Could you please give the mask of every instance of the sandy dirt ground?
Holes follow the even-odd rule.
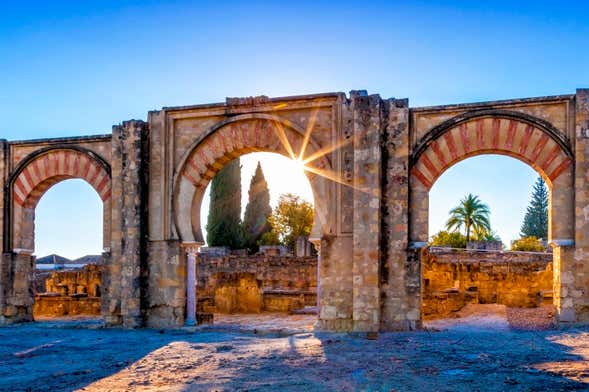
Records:
[[[521,320],[528,314],[516,311],[512,319],[520,322],[519,327],[510,324],[510,309],[494,308],[465,310],[461,318],[429,323],[426,330],[412,333],[381,333],[375,341],[360,335],[311,332],[314,316],[257,315],[253,316],[217,316],[216,326],[181,330],[139,330],[105,329],[96,320],[47,321],[0,328],[0,390],[5,391],[357,391],[554,391],[589,390],[589,327],[523,330]],[[545,313],[531,315],[545,322]]]

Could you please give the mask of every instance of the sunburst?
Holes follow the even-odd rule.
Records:
[[[282,146],[289,156],[294,162],[296,167],[302,171],[317,175],[340,184],[365,192],[366,190],[361,189],[343,178],[341,174],[335,171],[317,167],[311,163],[333,152],[354,142],[352,137],[339,140],[313,152],[309,156],[305,156],[312,134],[316,129],[315,125],[319,114],[319,107],[314,107],[308,122],[305,131],[298,155],[287,137],[283,124],[276,120],[274,130]],[[280,106],[281,110],[289,105],[284,104]]]

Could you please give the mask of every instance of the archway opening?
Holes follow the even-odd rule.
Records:
[[[290,121],[272,115],[262,114],[244,114],[216,124],[195,140],[186,150],[180,161],[174,176],[173,215],[174,232],[178,237],[184,250],[181,261],[182,265],[186,267],[186,324],[193,325],[199,309],[205,309],[198,302],[196,296],[196,250],[205,242],[201,226],[201,204],[208,184],[222,168],[235,159],[246,154],[256,152],[266,152],[277,153],[289,159],[302,161],[298,166],[303,166],[313,190],[313,223],[309,238],[318,248],[325,235],[333,232],[334,218],[334,174],[330,158],[334,148],[330,145],[321,147],[314,138],[314,121],[309,121],[306,128],[302,128]],[[208,318],[209,314],[202,315]]]
[[[317,306],[318,258],[314,247],[309,240],[313,226],[315,210],[313,190],[308,177],[314,175],[307,171],[302,161],[288,158],[281,154],[266,152],[255,152],[243,155],[225,164],[208,184],[200,203],[200,224],[206,246],[200,248],[197,272],[197,295],[200,311],[215,313],[215,324],[234,323],[253,325],[260,323],[294,323],[301,327],[310,327],[316,320]]]
[[[102,199],[93,187],[82,179],[67,179],[55,183],[41,195],[33,211],[34,235],[32,241],[36,258],[33,279],[33,289],[34,297],[33,316],[35,320],[78,317],[100,317],[102,257],[104,238],[104,207]]]
[[[441,328],[458,324],[487,328],[547,328],[553,324],[553,283],[554,277],[551,248],[549,244],[549,222],[554,220],[550,206],[552,183],[542,180],[541,173],[522,161],[505,155],[483,154],[462,160],[446,169],[435,181],[429,190],[428,225],[428,246],[422,254],[422,316],[427,326]]]

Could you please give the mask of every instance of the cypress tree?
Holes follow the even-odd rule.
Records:
[[[251,180],[248,195],[248,203],[246,207],[243,224],[244,242],[246,247],[251,251],[257,251],[258,247],[258,242],[264,233],[269,232],[271,229],[268,219],[272,212],[270,205],[270,198],[268,186],[259,161],[255,173]]]
[[[232,249],[238,249],[242,246],[241,223],[241,168],[239,159],[235,159],[222,168],[215,176],[212,181],[210,192],[210,206],[206,229],[207,229],[207,242],[208,246],[226,246]]]
[[[531,201],[527,209],[521,229],[520,235],[523,237],[528,237],[532,236],[539,238],[546,239],[548,231],[548,191],[544,181],[541,177],[538,177],[533,189]]]

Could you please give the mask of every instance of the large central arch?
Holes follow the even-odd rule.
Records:
[[[534,168],[546,181],[551,191],[549,210],[549,240],[572,241],[574,235],[573,194],[573,155],[567,139],[559,131],[543,120],[521,113],[504,110],[482,110],[465,113],[446,121],[432,129],[416,144],[411,157],[411,197],[412,207],[410,219],[410,240],[415,243],[427,243],[428,237],[429,191],[435,182],[448,168],[469,157],[485,154],[499,154],[509,156],[520,160]]]
[[[232,117],[213,126],[191,145],[181,162],[175,174],[175,187],[173,205],[176,234],[182,242],[204,242],[200,224],[200,207],[203,195],[209,182],[226,163],[242,155],[253,152],[274,152],[293,159],[304,159],[312,156],[317,157],[306,164],[308,175],[314,195],[315,210],[314,233],[322,233],[328,218],[328,193],[326,178],[315,173],[331,172],[331,165],[327,157],[321,155],[319,147],[313,140],[310,134],[289,121],[273,115],[263,114],[248,114]]]

